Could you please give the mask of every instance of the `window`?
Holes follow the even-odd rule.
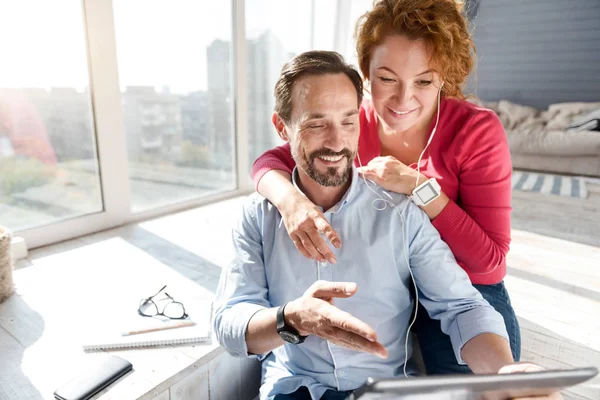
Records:
[[[359,0],[350,3],[336,0],[303,1],[279,0],[240,0],[201,2],[193,0],[113,0],[108,2],[92,0],[60,4],[25,0],[0,4],[0,51],[4,58],[0,64],[0,223],[25,239],[30,248],[37,247],[195,205],[246,193],[252,187],[248,179],[251,162],[265,150],[281,143],[271,124],[274,86],[283,63],[295,55],[312,48],[339,50],[348,58],[344,44],[349,33],[348,17]]]
[[[114,4],[114,11],[121,96],[127,146],[132,212],[139,212],[221,191],[234,189],[236,184],[234,157],[232,74],[232,13],[230,1],[205,2],[191,1],[116,0]]]
[[[91,106],[83,14],[81,4],[77,2],[59,2],[20,1],[0,3],[0,52],[2,59],[0,66],[0,222],[14,230],[18,230],[103,211],[93,118]]]
[[[288,0],[248,0],[246,4],[246,43],[247,51],[248,139],[249,169],[256,158],[266,150],[282,143],[272,125],[271,118],[274,106],[273,90],[283,63],[302,51],[310,49],[310,36],[311,2],[295,2]]]
[[[353,34],[355,21],[372,6],[372,0],[353,0],[346,3],[332,0],[307,1],[281,0],[247,0],[246,4],[247,72],[248,96],[248,135],[249,169],[256,158],[269,149],[283,143],[272,126],[271,118],[274,108],[274,97],[273,90],[283,64],[296,55],[312,49],[335,50],[341,53],[349,64],[356,64]]]

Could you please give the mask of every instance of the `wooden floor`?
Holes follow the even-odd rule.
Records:
[[[511,248],[508,258],[508,274],[506,284],[519,319],[523,339],[522,359],[534,361],[548,368],[590,365],[600,367],[600,184],[588,183],[588,199],[583,199],[514,191],[512,221],[513,231]],[[600,399],[600,378],[596,378],[593,382],[575,387],[564,395],[566,399]]]
[[[534,361],[548,368],[594,365],[600,367],[600,185],[589,185],[590,196],[585,200],[532,193],[515,192],[513,198],[513,238],[508,261],[509,268],[506,283],[521,325],[523,345],[522,359]],[[239,214],[243,198],[238,198],[130,226],[123,227],[32,251],[29,258],[18,263],[18,268],[25,268],[45,256],[68,251],[112,238],[119,237],[209,290],[215,292],[221,268],[226,264],[230,250],[230,228]],[[591,382],[578,386],[565,394],[566,399],[600,399],[600,377]]]

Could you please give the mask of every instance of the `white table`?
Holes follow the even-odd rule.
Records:
[[[97,326],[114,323],[114,315],[125,308],[136,309],[140,298],[148,297],[167,283],[169,293],[184,303],[191,317],[198,322],[198,315],[209,309],[214,294],[168,267],[121,238],[111,239],[36,260],[35,265],[15,271],[17,293],[0,306],[0,399],[53,399],[53,392],[65,382],[77,375],[86,366],[109,353],[125,358],[133,364],[133,371],[95,397],[103,399],[209,399],[209,386],[218,385],[220,391],[211,394],[210,399],[236,397],[245,391],[255,391],[259,381],[251,388],[244,387],[244,373],[249,361],[230,358],[214,343],[86,353],[81,348],[82,335]]]

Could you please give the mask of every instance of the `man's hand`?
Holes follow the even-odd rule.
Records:
[[[337,282],[317,281],[306,291],[302,297],[288,303],[285,309],[285,320],[291,325],[302,335],[316,335],[338,345],[358,351],[368,352],[385,359],[388,355],[387,351],[383,345],[378,342],[375,330],[362,321],[339,309],[333,305],[333,298],[349,298],[357,292],[357,284],[348,282]]]
[[[533,363],[527,362],[522,362],[520,363],[515,363],[507,365],[501,368],[498,372],[500,374],[506,374],[522,372],[536,372],[543,371],[543,368]],[[524,397],[520,397],[513,400],[562,400],[562,397],[559,392],[555,392],[548,396]]]

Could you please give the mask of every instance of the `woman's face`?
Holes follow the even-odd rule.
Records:
[[[371,85],[371,94],[374,107],[385,128],[399,132],[404,132],[410,129],[427,129],[436,110],[438,90],[441,84],[440,76],[433,69],[430,62],[431,52],[423,40],[412,41],[404,36],[390,35],[385,38],[381,44],[374,49],[369,66],[369,74]]]

